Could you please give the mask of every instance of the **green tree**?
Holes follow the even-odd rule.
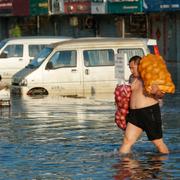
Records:
[[[20,37],[21,35],[21,31],[20,27],[16,24],[12,29],[11,28],[9,33],[11,38],[12,37]]]

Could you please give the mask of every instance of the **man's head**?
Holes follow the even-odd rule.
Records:
[[[141,57],[139,56],[134,56],[130,58],[129,62],[129,66],[130,70],[134,77],[139,77],[138,66],[140,63]]]

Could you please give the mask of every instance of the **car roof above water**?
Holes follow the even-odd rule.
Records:
[[[111,46],[116,46],[122,44],[120,45],[127,46],[127,47],[131,45],[133,46],[136,45],[144,45],[142,44],[151,45],[157,45],[157,43],[155,39],[141,38],[122,38],[100,37],[91,37],[89,38],[81,38],[73,39],[66,41],[54,43],[51,44],[51,48],[52,47],[56,49],[61,48],[70,48],[74,47],[79,48],[77,47],[82,48],[82,47],[87,48],[91,46],[95,47],[99,47],[99,45],[103,45],[104,47],[108,46],[107,47],[111,44]]]

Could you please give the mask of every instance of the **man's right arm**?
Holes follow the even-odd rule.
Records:
[[[163,98],[165,94],[159,89],[158,85],[154,84],[151,86],[151,94],[157,99],[162,99]]]

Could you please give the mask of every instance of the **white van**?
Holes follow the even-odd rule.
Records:
[[[21,69],[25,67],[39,52],[41,50],[46,46],[51,43],[53,43],[66,40],[71,38],[64,37],[48,36],[30,36],[32,37],[27,37],[11,38],[3,40],[0,43],[0,75],[2,76],[2,80],[6,82],[10,83],[12,75],[13,75]]]
[[[157,47],[156,40],[150,39],[141,39],[133,38],[129,39],[111,38],[80,38],[58,43],[56,43],[49,46],[42,50],[38,57],[31,61],[28,66],[14,75],[12,79],[12,92],[16,92],[29,95],[40,94],[58,94],[64,96],[76,96],[85,97],[90,95],[113,93],[115,87],[117,83],[117,79],[115,77],[115,55],[118,53],[122,53],[126,55],[128,59],[134,55],[138,55],[142,56],[151,53],[157,52],[158,48]],[[125,71],[125,73],[129,73],[129,71]],[[126,74],[125,77],[129,77]]]

